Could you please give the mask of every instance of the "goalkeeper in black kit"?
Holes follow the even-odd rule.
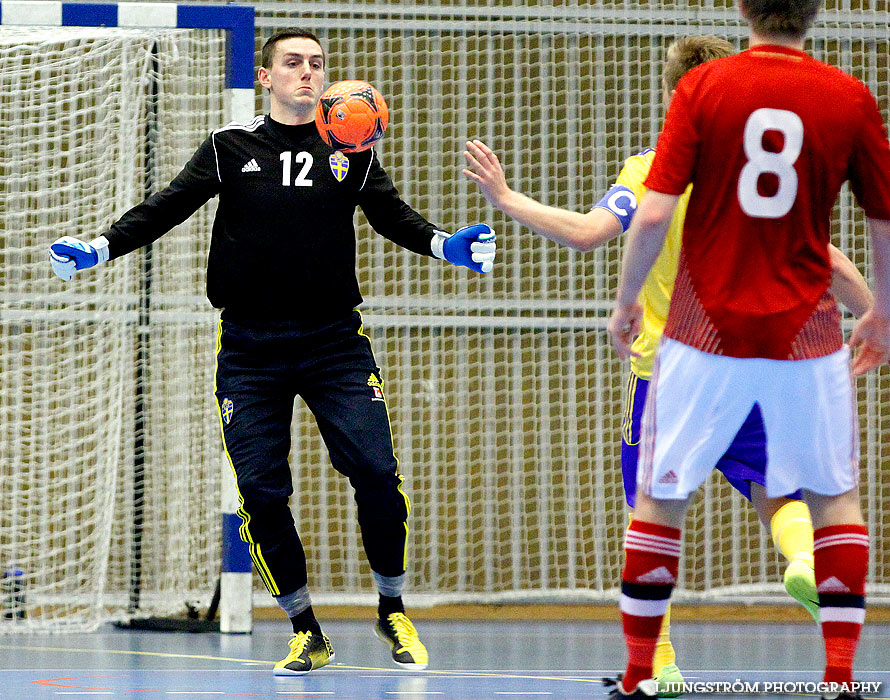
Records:
[[[382,380],[356,307],[362,302],[355,273],[356,244],[353,217],[358,205],[375,231],[403,247],[481,272],[490,271],[495,255],[495,235],[486,224],[469,225],[448,236],[403,202],[372,149],[348,155],[335,152],[321,140],[314,122],[314,110],[324,88],[325,54],[315,34],[298,28],[274,34],[264,45],[257,79],[270,93],[271,112],[246,124],[230,124],[212,133],[168,187],[127,212],[102,235],[89,243],[65,236],[51,245],[50,259],[57,276],[68,280],[74,272],[124,255],[159,238],[216,195],[220,197],[209,250],[207,289],[210,302],[222,311],[219,326],[216,391],[225,448],[235,474],[240,498],[241,536],[247,543],[256,571],[294,626],[289,655],[275,666],[275,675],[301,675],[330,663],[335,654],[313,613],[308,589],[305,554],[287,502],[294,489],[288,460],[293,403],[299,394],[314,414],[334,467],[348,478],[354,490],[363,542],[379,593],[377,635],[390,645],[395,663],[417,671],[428,666],[428,655],[404,609],[401,594],[405,578],[408,504],[395,456]]]

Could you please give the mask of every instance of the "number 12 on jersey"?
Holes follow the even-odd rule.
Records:
[[[282,186],[296,186],[311,187],[314,182],[307,177],[313,163],[313,158],[311,154],[305,151],[301,151],[294,156],[292,151],[280,152],[280,159],[283,165],[282,174]],[[291,181],[292,166],[293,163],[302,166],[292,183]]]
[[[799,116],[793,112],[779,109],[761,108],[751,114],[745,124],[743,146],[748,159],[740,174],[737,190],[738,199],[743,212],[753,218],[782,218],[792,209],[798,190],[798,177],[794,164],[801,154],[803,142],[803,124]],[[760,176],[766,173],[776,174],[779,184],[776,193],[770,196],[764,196],[759,193],[757,187]],[[763,136],[768,131],[776,131],[782,134],[785,142],[779,152],[766,151],[763,146]]]

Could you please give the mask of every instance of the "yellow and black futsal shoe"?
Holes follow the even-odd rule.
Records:
[[[275,676],[301,676],[312,670],[326,666],[334,660],[334,652],[327,636],[319,632],[307,632],[295,633],[289,642],[290,652],[286,657],[275,665],[273,672]]]
[[[377,636],[391,648],[393,661],[402,668],[414,670],[424,670],[428,664],[428,654],[426,648],[420,641],[416,630],[411,622],[404,613],[397,612],[388,615],[385,619],[378,619],[375,628]]]

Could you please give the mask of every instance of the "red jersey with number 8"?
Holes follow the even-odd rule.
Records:
[[[813,358],[829,354],[843,346],[839,313],[829,289],[832,274],[828,250],[831,212],[843,183],[849,179],[854,196],[869,218],[890,219],[890,147],[876,101],[862,82],[799,51],[779,46],[758,46],[734,56],[709,62],[684,75],[674,94],[645,186],[651,190],[679,196],[690,182],[694,184],[686,216],[680,262],[665,335],[706,352],[739,357],[758,357],[784,360]]]

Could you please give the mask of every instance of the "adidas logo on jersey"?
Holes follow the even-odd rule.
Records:
[[[825,580],[820,584],[818,585],[817,589],[819,593],[851,593],[850,588],[836,577],[832,576]]]
[[[654,584],[658,583],[665,584],[672,584],[675,582],[675,578],[665,566],[661,566],[636,578],[636,583],[645,583]]]
[[[674,471],[670,470],[660,478],[659,478],[657,483],[662,484],[678,484],[678,478]]]
[[[255,159],[251,159],[242,167],[241,171],[242,173],[257,172],[262,171]]]

